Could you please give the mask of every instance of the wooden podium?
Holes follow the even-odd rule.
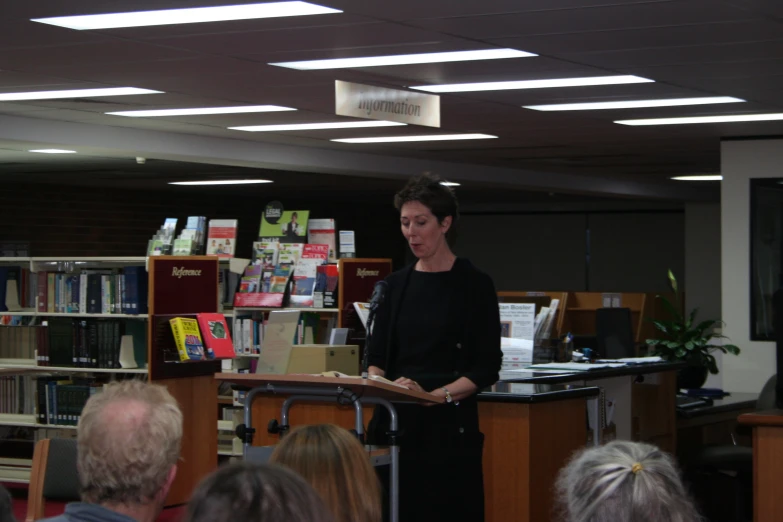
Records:
[[[430,394],[406,389],[396,385],[370,379],[330,377],[306,375],[231,374],[224,373],[215,375],[216,379],[251,388],[246,395],[244,409],[244,427],[243,432],[244,454],[246,459],[253,450],[253,436],[255,432],[252,422],[253,399],[261,395],[274,395],[286,397],[281,406],[281,420],[278,427],[283,436],[289,427],[289,411],[294,403],[333,403],[337,407],[353,407],[355,429],[360,438],[364,438],[364,415],[363,404],[379,405],[387,409],[391,418],[390,437],[392,444],[389,449],[390,481],[390,522],[399,522],[399,448],[395,435],[398,429],[398,419],[393,403],[408,403],[433,404],[443,401]]]
[[[779,492],[780,484],[783,479],[783,410],[772,410],[760,412],[750,413],[739,416],[738,423],[753,427],[753,500],[754,522],[778,522],[783,520],[783,497]]]

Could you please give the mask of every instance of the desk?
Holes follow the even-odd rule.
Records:
[[[753,426],[753,466],[754,522],[778,522],[783,519],[783,497],[780,493],[780,485],[783,480],[783,410],[772,410],[741,415],[738,420],[740,424]]]
[[[547,522],[554,519],[551,512],[554,504],[553,487],[557,473],[576,450],[585,447],[587,435],[585,408],[586,401],[598,397],[599,388],[541,383],[512,385],[498,383],[478,395],[480,428],[485,435],[484,452],[484,473],[486,522]],[[333,423],[349,429],[354,428],[356,411],[352,405],[340,405],[333,403],[315,402],[304,402],[292,408],[289,420],[290,425],[325,423]],[[251,406],[254,425],[260,429],[253,439],[253,446],[267,446],[276,444],[280,435],[269,433],[263,428],[271,418],[279,419],[284,397],[262,396],[255,397]],[[257,376],[247,377],[242,374],[217,374],[216,379],[248,385]],[[362,381],[345,382],[347,390]],[[373,411],[364,410],[364,418],[369,419]]]
[[[734,393],[721,399],[714,399],[712,406],[706,406],[681,410],[677,409],[677,435],[678,441],[677,452],[681,462],[685,462],[687,457],[706,445],[733,445],[732,434],[736,434],[737,419],[739,415],[755,411],[759,393]],[[751,445],[749,441],[745,445]]]
[[[615,404],[614,420],[617,439],[640,441],[651,443],[670,453],[675,453],[677,445],[677,434],[675,408],[676,382],[676,372],[686,364],[677,362],[664,362],[660,363],[631,365],[617,368],[603,368],[577,372],[569,372],[503,371],[500,376],[502,381],[518,383],[574,384],[585,386],[596,386],[602,389],[607,400],[614,400]]]

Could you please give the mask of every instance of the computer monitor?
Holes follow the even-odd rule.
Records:
[[[635,356],[635,346],[632,327],[631,310],[627,308],[601,308],[596,310],[596,347],[599,358],[614,359],[626,358]]]

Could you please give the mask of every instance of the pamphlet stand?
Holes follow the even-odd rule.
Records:
[[[278,427],[282,437],[288,429],[289,410],[295,402],[333,402],[337,405],[353,405],[355,412],[355,428],[360,440],[364,440],[364,423],[362,405],[367,404],[381,405],[389,411],[391,422],[389,435],[391,443],[388,460],[378,456],[373,457],[373,463],[377,465],[389,463],[390,467],[390,522],[399,522],[399,446],[397,438],[398,422],[396,410],[393,403],[408,403],[431,404],[439,402],[432,394],[405,389],[399,386],[379,381],[348,377],[343,378],[302,375],[226,374],[217,374],[216,379],[226,381],[251,388],[246,395],[244,407],[244,426],[238,428],[237,434],[244,442],[244,458],[252,458],[255,452],[264,452],[262,448],[252,446],[253,436],[255,430],[252,426],[252,402],[255,397],[263,394],[287,396],[282,406],[281,421]]]

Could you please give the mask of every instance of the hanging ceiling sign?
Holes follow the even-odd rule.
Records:
[[[335,86],[336,115],[340,115],[370,119],[391,121],[409,124],[433,127],[440,127],[440,97],[436,95],[393,89],[384,88],[354,83],[337,80]]]

